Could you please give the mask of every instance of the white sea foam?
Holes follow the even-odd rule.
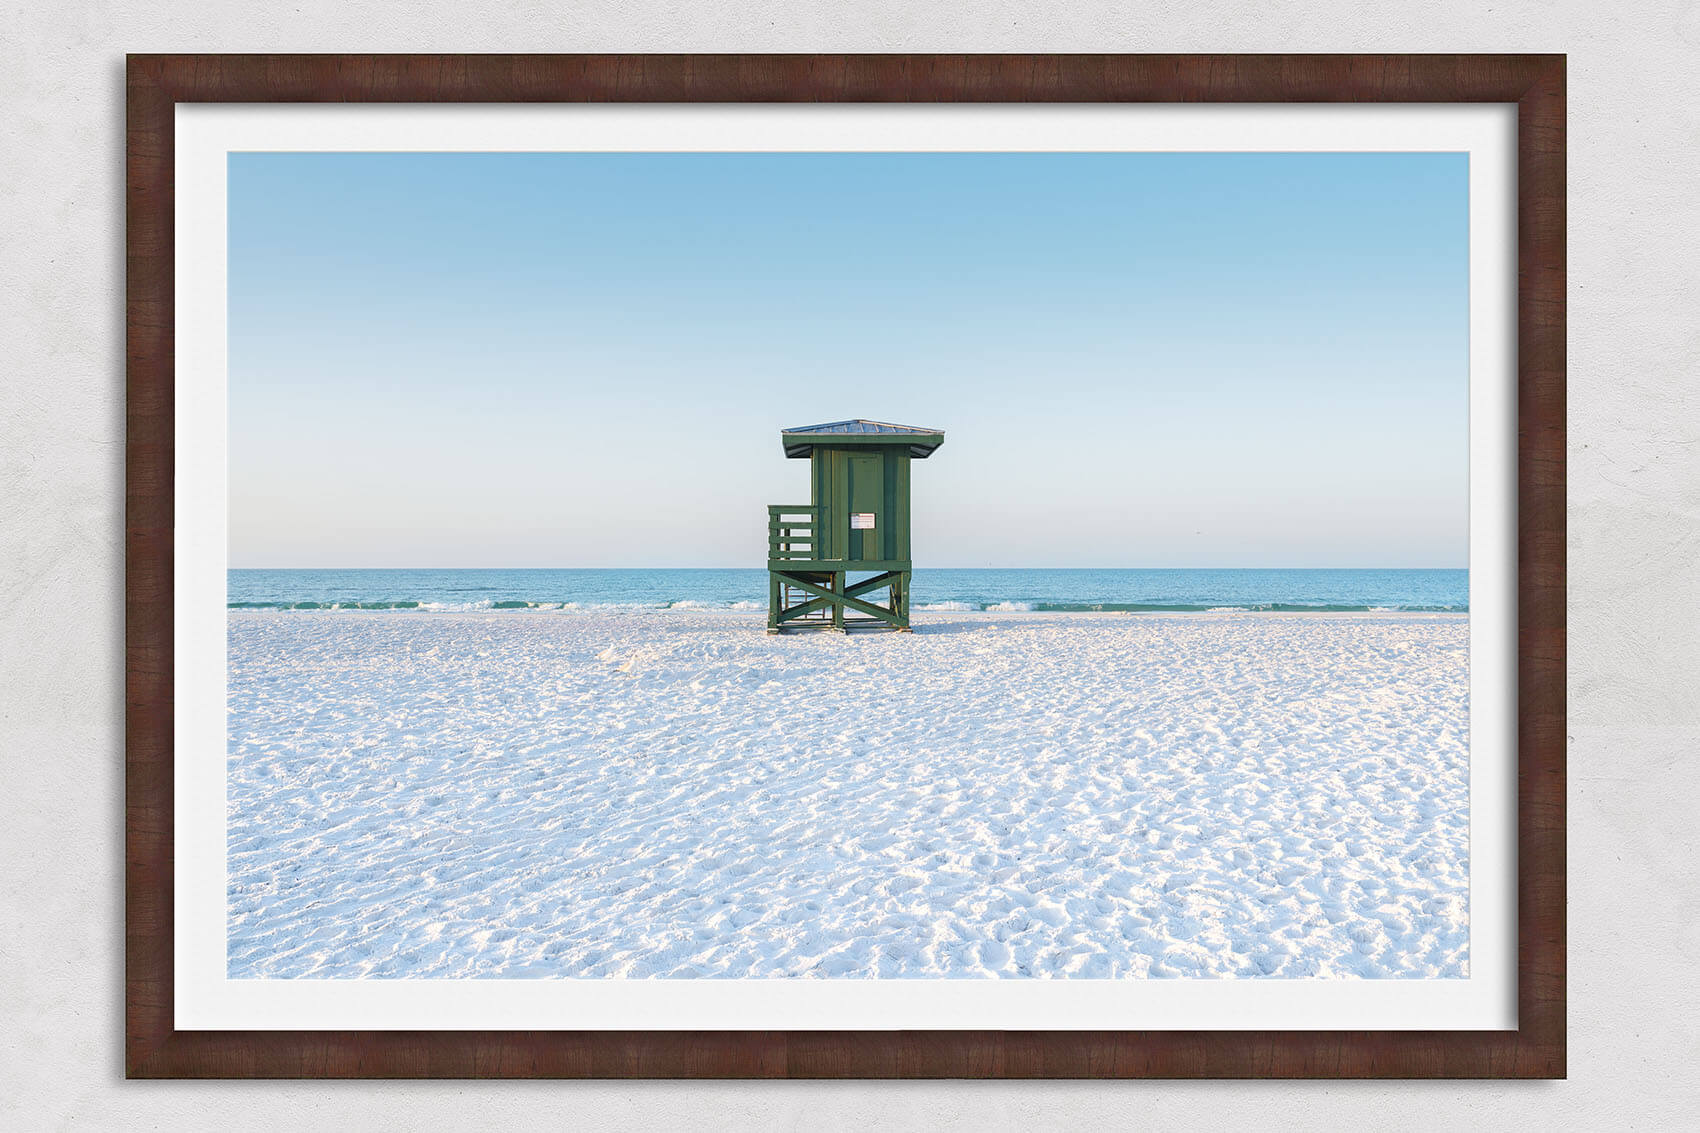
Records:
[[[765,609],[765,603],[747,600],[727,602],[723,601],[680,600],[670,603],[668,609],[684,611],[729,610],[748,610]]]
[[[970,612],[978,609],[976,604],[960,601],[943,601],[930,603],[913,605],[912,609],[918,611],[941,612]]]
[[[942,614],[917,616],[915,633],[766,635],[757,612],[452,612],[411,618],[238,611],[229,617],[228,956],[235,977],[771,977],[1463,977],[1469,973],[1468,618],[1390,614],[1208,617]]]
[[[984,608],[989,612],[1031,612],[1033,608],[1032,603],[1021,601],[1003,601],[990,604]]]

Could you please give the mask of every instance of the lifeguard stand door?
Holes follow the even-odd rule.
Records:
[[[851,454],[848,459],[849,503],[848,559],[858,561],[874,561],[886,558],[882,551],[882,544],[887,528],[884,512],[884,454],[878,452],[869,454]]]

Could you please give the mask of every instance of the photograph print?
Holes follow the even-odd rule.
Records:
[[[230,980],[1461,980],[1470,978],[1469,179],[1465,153],[800,153],[240,152],[228,158],[228,499],[225,963]]]

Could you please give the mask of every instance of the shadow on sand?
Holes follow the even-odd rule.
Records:
[[[916,635],[932,636],[1017,628],[1021,623],[1020,619],[1003,619],[935,621],[931,620],[911,622],[910,632]],[[870,622],[866,624],[851,624],[846,626],[847,635],[859,637],[900,636],[900,633],[882,624]]]

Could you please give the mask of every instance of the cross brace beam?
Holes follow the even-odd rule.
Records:
[[[899,596],[904,572],[889,571],[847,586],[839,592],[790,572],[774,571],[774,575],[788,585],[816,596],[809,601],[775,612],[770,626],[776,627],[820,610],[835,608],[835,614],[848,609],[884,622],[898,629],[906,629],[906,610],[901,609],[903,602]],[[893,590],[893,609],[888,609],[860,600],[859,595],[887,587]]]

